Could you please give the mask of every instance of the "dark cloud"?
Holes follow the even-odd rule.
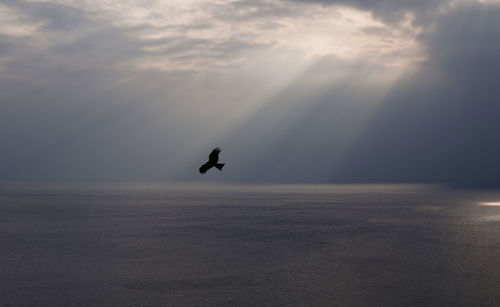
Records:
[[[332,178],[339,180],[372,181],[377,180],[396,182],[407,181],[442,182],[471,186],[500,185],[499,143],[495,141],[500,131],[499,110],[500,89],[498,85],[500,62],[500,7],[495,5],[469,4],[454,9],[440,19],[437,25],[437,31],[422,36],[429,53],[429,59],[418,74],[400,82],[380,109],[356,147],[342,165],[341,171]]]
[[[443,0],[424,0],[420,1],[408,0],[355,0],[351,1],[345,0],[286,0],[289,1],[304,3],[318,3],[324,5],[339,5],[357,8],[358,9],[371,12],[374,16],[382,19],[387,22],[395,22],[399,21],[404,17],[406,13],[410,13],[414,15],[415,21],[420,24],[429,20],[429,17],[433,15],[438,7],[448,1]]]
[[[211,3],[208,8],[212,13],[214,17],[231,22],[238,23],[254,20],[268,20],[269,18],[301,16],[303,12],[299,8],[285,5],[281,2],[263,1],[256,1],[240,0],[238,1],[232,1],[229,6],[227,5],[215,5]]]
[[[381,35],[387,36],[391,36],[391,30],[385,27],[375,26],[369,26],[371,27],[366,27],[362,29],[363,32],[367,34],[373,34],[383,36]]]
[[[50,31],[70,31],[81,28],[85,25],[90,25],[87,14],[84,11],[71,6],[59,3],[41,2],[29,2],[21,0],[5,0],[2,3],[21,13],[22,20],[32,23],[42,23],[42,29]]]

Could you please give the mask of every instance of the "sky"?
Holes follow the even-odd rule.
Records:
[[[500,120],[500,1],[458,0],[353,0],[262,0],[258,1],[204,0],[3,0],[0,4],[0,180],[33,181],[147,181],[180,180],[276,183],[410,182],[441,183],[464,186],[500,187]],[[222,173],[214,170],[201,177],[197,169],[216,145],[222,148],[221,160],[227,164]]]

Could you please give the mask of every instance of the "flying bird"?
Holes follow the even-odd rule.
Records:
[[[209,161],[204,164],[199,168],[199,172],[202,174],[206,173],[210,168],[215,167],[221,171],[225,164],[219,163],[217,163],[219,159],[219,154],[221,151],[221,149],[217,147],[209,154]]]

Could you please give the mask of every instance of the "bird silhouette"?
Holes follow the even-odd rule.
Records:
[[[219,159],[219,154],[221,151],[221,149],[217,147],[209,154],[209,161],[204,164],[198,169],[201,174],[205,174],[210,168],[215,167],[221,171],[225,164],[219,163],[217,163]]]

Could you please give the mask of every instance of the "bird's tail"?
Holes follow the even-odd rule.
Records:
[[[215,163],[215,167],[221,171],[225,164],[217,163],[216,165]]]

